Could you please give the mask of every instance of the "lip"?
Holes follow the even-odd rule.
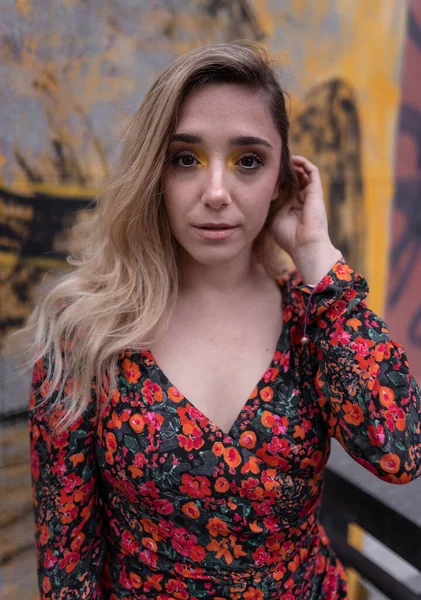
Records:
[[[203,238],[211,240],[223,240],[228,238],[235,233],[237,226],[230,226],[229,228],[221,229],[207,229],[200,227],[194,227],[197,231]]]
[[[229,228],[233,228],[237,226],[235,225],[234,225],[226,223],[220,222],[222,223],[217,223],[207,222],[209,223],[204,223],[194,227],[203,228],[211,228],[216,229]]]

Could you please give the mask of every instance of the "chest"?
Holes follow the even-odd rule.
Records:
[[[150,349],[160,369],[171,383],[206,417],[225,432],[229,431],[254,389],[261,379],[272,361],[283,326],[282,308],[279,293],[277,302],[267,302],[263,310],[244,310],[228,315],[202,315],[184,310],[176,311],[167,331]]]

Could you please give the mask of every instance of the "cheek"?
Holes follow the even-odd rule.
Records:
[[[244,200],[242,204],[248,218],[257,224],[263,225],[266,219],[271,203],[275,184],[271,182],[266,181],[264,182],[260,182],[260,185],[251,187],[244,191]]]

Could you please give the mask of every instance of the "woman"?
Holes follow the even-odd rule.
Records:
[[[421,473],[420,394],[401,346],[390,340],[386,324],[365,305],[368,288],[364,277],[353,270],[330,240],[318,169],[303,157],[290,157],[285,100],[265,51],[248,43],[237,43],[198,48],[177,59],[156,81],[128,126],[118,167],[104,189],[78,252],[73,254],[74,271],[54,287],[37,306],[28,325],[36,332],[31,410],[31,448],[39,580],[42,598],[127,600],[212,599],[347,598],[345,574],[318,520],[324,469],[333,435],[353,458],[383,480],[404,484]],[[292,272],[276,264],[281,249],[289,255],[298,269]]]

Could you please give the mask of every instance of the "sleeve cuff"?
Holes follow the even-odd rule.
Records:
[[[320,282],[314,286],[302,283],[297,285],[296,288],[300,293],[308,310],[306,317],[307,324],[313,323],[324,313],[330,309],[331,313],[329,317],[333,319],[343,313],[351,311],[354,307],[366,298],[369,292],[369,286],[363,275],[352,269],[348,264],[344,258],[340,258],[333,266]]]

